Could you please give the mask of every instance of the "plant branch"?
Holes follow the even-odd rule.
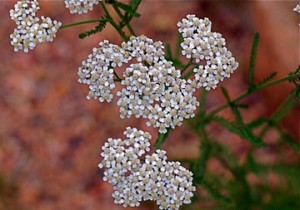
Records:
[[[114,4],[113,3],[113,7],[116,12],[121,19],[125,18],[124,17],[124,16],[121,12],[119,8]],[[136,36],[134,31],[131,26],[129,22],[126,22],[126,25],[131,34],[131,35]]]
[[[77,26],[85,24],[94,23],[102,21],[104,19],[92,19],[94,20],[90,20],[84,21],[76,22],[68,24],[60,25],[62,26],[58,29],[70,28],[69,27]]]
[[[181,73],[184,73],[193,63],[193,59],[191,58],[187,64],[182,68]]]
[[[158,137],[156,141],[154,146],[155,148],[156,149],[160,149],[160,148],[165,141],[166,139],[169,135],[171,130],[174,130],[170,128],[168,128],[166,133],[160,133],[159,132]]]
[[[235,98],[235,99],[230,102],[235,103],[246,97],[252,93],[263,89],[280,83],[285,81],[290,80],[295,78],[300,77],[300,73],[296,73],[298,74],[293,74],[286,77],[281,78],[273,81],[267,82],[263,84],[257,86],[251,91],[248,90],[243,93],[239,96]],[[225,104],[220,106],[210,112],[207,116],[207,118],[211,118],[212,117],[224,109],[230,106],[230,104],[228,103]]]
[[[104,1],[100,1],[100,4],[104,11],[106,15],[106,17],[108,21],[115,29],[124,40],[127,41],[129,40],[129,38],[125,33],[118,25],[111,16],[108,11],[104,3],[102,2]]]

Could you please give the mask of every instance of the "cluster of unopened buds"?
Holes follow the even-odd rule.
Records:
[[[162,42],[153,40],[145,36],[132,36],[128,41],[124,41],[120,46],[113,44],[106,40],[100,42],[99,47],[94,49],[78,70],[79,82],[89,86],[89,91],[86,99],[96,99],[102,102],[111,102],[113,98],[112,90],[116,87],[115,82],[119,81],[123,88],[117,92],[119,109],[121,118],[140,117],[147,119],[146,125],[158,128],[159,133],[167,133],[169,129],[173,129],[181,124],[186,119],[192,118],[199,103],[194,95],[197,89],[202,87],[208,90],[216,88],[218,83],[229,76],[237,69],[238,65],[231,53],[225,46],[225,40],[220,33],[211,31],[212,24],[208,18],[200,19],[194,15],[188,15],[178,23],[179,31],[184,39],[181,45],[183,55],[187,57],[194,66],[192,70],[194,74],[191,79],[187,79],[183,76],[181,71],[176,69],[171,61],[167,60],[164,53],[164,47]],[[192,184],[192,173],[176,162],[167,160],[166,152],[162,150],[157,150],[150,155],[146,155],[150,150],[150,141],[151,137],[149,133],[128,127],[125,132],[126,139],[110,139],[103,145],[101,155],[103,159],[99,166],[104,172],[104,180],[109,182],[114,188],[113,196],[116,203],[125,206],[139,206],[141,201],[152,200],[156,202],[160,209],[178,210],[181,205],[190,203],[195,188]],[[37,18],[36,13],[39,9],[38,0],[20,0],[15,4],[14,9],[10,11],[11,19],[16,23],[17,27],[11,36],[12,41],[15,51],[22,50],[26,52],[32,49],[39,43],[52,41],[61,25],[59,21],[53,21],[48,17]],[[92,10],[94,5],[98,4],[100,0],[65,0],[65,6],[73,13],[82,14]],[[121,77],[116,73],[116,69],[124,66],[126,65]]]
[[[133,128],[127,127],[124,133],[126,140],[109,138],[102,148],[102,154],[103,160],[99,165],[100,169],[104,169],[104,180],[110,183],[113,187],[114,191],[112,195],[116,204],[120,204],[125,207],[129,206],[132,207],[139,206],[141,201],[151,200],[156,202],[160,209],[164,209],[177,210],[183,204],[189,204],[194,191],[196,190],[192,183],[192,173],[183,167],[179,162],[167,161],[166,151],[162,150],[157,150],[149,156],[145,154],[150,151],[150,142],[151,136],[149,133]]]
[[[11,35],[11,43],[14,47],[14,51],[24,50],[22,51],[27,52],[30,50],[34,49],[37,44],[45,42],[51,42],[55,37],[58,30],[62,23],[47,17],[41,16],[41,19],[36,16],[36,12],[40,9],[39,4],[37,0],[21,0],[14,5],[14,9],[10,10],[10,16],[12,20],[16,23],[16,27]]]

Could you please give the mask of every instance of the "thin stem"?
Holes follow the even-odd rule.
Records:
[[[181,73],[183,73],[193,64],[193,60],[192,57],[186,65],[185,65],[181,71]]]
[[[84,21],[78,22],[76,22],[68,24],[66,24],[62,25],[59,29],[62,29],[71,27],[80,25],[85,24],[93,23],[98,22],[99,22],[103,19],[95,19],[91,20]]]
[[[290,95],[286,98],[286,99],[273,114],[270,119],[273,125],[274,124],[281,120],[290,110],[294,105],[295,101],[294,99],[296,91],[295,91]],[[269,123],[267,124],[265,124],[261,131],[259,135],[260,138],[263,138],[265,134],[271,126]]]
[[[160,149],[160,148],[165,141],[169,134],[172,129],[170,128],[168,128],[166,133],[160,133],[159,132],[158,137],[155,143],[155,149]]]
[[[183,39],[181,34],[179,33],[178,32],[177,41],[175,55],[175,59],[179,59],[181,47],[180,43],[181,44],[182,43]]]
[[[118,15],[119,15],[119,16],[122,20],[124,17],[124,16],[121,12],[119,8],[114,4],[113,3],[113,7]],[[126,25],[128,29],[131,34],[131,35],[136,36],[134,31],[131,26],[129,22],[126,22]]]
[[[183,76],[183,79],[187,79],[192,75],[194,74],[194,69],[191,69],[187,74]],[[194,67],[198,66],[195,64],[194,64],[195,66]],[[192,62],[191,64],[193,64]],[[188,67],[189,67],[189,66],[188,65]]]
[[[198,136],[200,141],[199,150],[200,152],[198,158],[193,162],[192,166],[192,170],[194,174],[194,181],[193,181],[195,185],[201,184],[203,178],[205,173],[206,168],[206,164],[211,154],[212,150],[211,142],[209,141],[209,137],[205,129],[205,128],[202,127],[201,129],[195,130]]]
[[[115,71],[113,72],[116,78],[115,80],[114,78],[114,81],[121,82],[122,80]]]
[[[278,84],[285,81],[299,77],[300,77],[300,73],[296,73],[298,74],[293,74],[286,77],[280,78],[280,79],[268,82],[265,83],[257,86],[250,92],[249,91],[249,90],[246,91],[239,96],[230,102],[235,103],[246,97],[252,93],[265,88],[268,87]],[[228,107],[229,107],[230,104],[228,103],[225,104],[220,106],[210,112],[207,116],[207,118],[211,118],[212,117],[224,109]]]
[[[124,40],[127,41],[129,40],[129,38],[122,30],[113,19],[109,13],[104,3],[102,2],[104,1],[100,1],[100,3],[106,15],[106,17],[108,21],[115,29]]]

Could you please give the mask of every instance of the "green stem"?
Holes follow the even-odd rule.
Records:
[[[212,149],[210,140],[207,132],[204,127],[201,127],[197,132],[200,142],[199,148],[200,152],[199,156],[195,164],[194,169],[197,174],[194,175],[199,179],[198,182],[199,183],[200,183],[204,175],[206,167],[206,164],[210,156]]]
[[[246,91],[239,96],[230,102],[235,103],[246,97],[252,93],[258,91],[267,87],[269,87],[280,83],[285,81],[290,80],[295,78],[300,77],[300,73],[296,73],[298,74],[293,74],[286,77],[280,78],[280,79],[268,82],[265,83],[257,86],[250,92],[249,91],[249,90]],[[212,117],[224,109],[230,106],[230,104],[228,103],[225,104],[220,106],[210,112],[207,116],[207,118],[211,118]]]
[[[113,19],[109,13],[104,3],[102,2],[104,1],[100,1],[100,3],[106,15],[106,17],[108,21],[115,29],[124,40],[127,41],[129,40],[129,38],[125,33],[118,25]]]
[[[115,80],[114,78],[114,81],[119,82],[123,81],[122,80],[114,70],[114,74],[116,78]]]
[[[119,15],[119,16],[122,20],[124,17],[124,16],[121,12],[119,8],[114,4],[113,3],[113,7],[118,15]],[[131,26],[129,22],[126,22],[126,25],[128,29],[131,34],[131,35],[136,36],[134,31]]]
[[[171,130],[174,130],[170,128],[168,128],[166,133],[160,133],[159,132],[158,137],[156,141],[154,146],[156,150],[159,149],[160,149],[160,148],[165,141],[167,137],[168,137]]]
[[[62,29],[71,27],[80,25],[85,24],[93,23],[98,22],[99,22],[103,19],[92,19],[94,20],[90,20],[78,22],[67,24],[62,25],[59,29]]]
[[[182,75],[193,63],[193,59],[191,58],[187,64],[185,65],[181,71]]]
[[[294,99],[296,91],[295,91],[290,95],[286,98],[286,99],[273,114],[270,119],[270,123],[271,121],[273,125],[274,124],[278,122],[294,107],[295,103],[295,99]],[[263,138],[265,134],[269,129],[272,126],[269,124],[265,124],[265,125],[262,129],[259,135],[260,138]]]
[[[183,79],[187,79],[194,74],[194,69],[191,69],[187,74],[183,76]],[[197,66],[195,63],[195,68]],[[191,64],[193,64],[192,62]],[[188,67],[189,67],[189,66],[188,65]]]

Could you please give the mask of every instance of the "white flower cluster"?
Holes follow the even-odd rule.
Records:
[[[92,98],[96,99],[98,98],[100,102],[106,101],[110,103],[113,97],[111,90],[115,88],[114,77],[114,70],[113,68],[117,66],[121,66],[123,62],[128,62],[128,59],[130,59],[129,54],[126,54],[123,49],[116,45],[112,44],[106,40],[99,43],[100,48],[94,48],[93,53],[89,55],[87,60],[82,62],[82,66],[78,69],[79,82],[84,84],[88,84],[90,90],[87,96],[87,100]]]
[[[199,64],[199,67],[194,69],[195,76],[195,80],[197,83],[197,87],[203,87],[207,90],[213,89],[217,87],[217,84],[225,78],[229,78],[231,73],[232,73],[238,68],[238,64],[230,51],[225,47],[226,43],[225,40],[220,33],[215,32],[211,32],[211,28],[212,24],[208,18],[200,19],[194,15],[186,15],[188,16],[178,23],[179,31],[183,37],[183,41],[181,44],[182,49],[183,47],[182,54]],[[202,65],[201,61],[206,61],[206,64]]]
[[[293,10],[294,11],[298,13],[300,13],[300,4],[299,2]]]
[[[154,42],[150,39],[144,36],[137,37],[131,37],[130,41],[122,43],[122,47],[109,43],[109,41],[105,40],[99,43],[100,48],[94,48],[93,53],[89,55],[87,60],[82,62],[82,66],[78,69],[79,82],[84,84],[88,84],[90,90],[87,97],[89,99],[93,98],[97,99],[101,102],[105,101],[110,102],[114,98],[110,91],[115,88],[114,79],[114,68],[118,66],[119,67],[123,65],[123,63],[128,63],[132,58],[136,58],[139,61],[146,61],[153,62],[158,60],[163,57],[163,47],[161,42]]]
[[[93,6],[97,4],[98,4],[99,1],[102,1],[100,0],[65,0],[65,7],[69,9],[71,14],[78,13],[76,14],[81,14],[86,13],[90,10],[93,10]]]
[[[88,84],[90,90],[87,99],[98,98],[101,102],[105,101],[110,102],[113,97],[111,90],[115,87],[114,80],[114,68],[128,62],[134,58],[140,63],[132,64],[127,68],[123,74],[124,78],[121,83],[125,87],[116,94],[120,97],[117,103],[120,108],[120,118],[141,117],[148,119],[147,125],[159,128],[159,132],[166,133],[168,128],[173,128],[182,124],[182,120],[194,117],[194,112],[199,104],[193,94],[195,92],[196,82],[188,81],[181,79],[181,73],[173,67],[172,63],[166,60],[164,55],[162,42],[155,42],[145,36],[138,37],[133,37],[127,42],[123,42],[120,47],[112,44],[107,41],[100,42],[100,48],[93,48],[93,53],[89,55],[87,60],[82,62],[82,66],[79,69],[78,74],[80,83]]]
[[[155,42],[151,39],[143,35],[140,36],[136,37],[135,36],[131,36],[129,41],[127,42],[123,42],[121,45],[124,50],[131,55],[132,58],[137,58],[135,59],[139,62],[143,62],[147,63],[147,65],[151,66],[158,62],[162,60],[165,60],[164,53],[164,48],[163,43],[159,41]]]
[[[189,15],[178,23],[179,31],[183,37],[183,41],[181,45],[183,49],[182,54],[200,64],[194,69],[195,75],[193,80],[187,80],[183,79],[180,71],[175,69],[172,62],[165,60],[163,43],[159,41],[155,42],[145,36],[131,37],[129,41],[121,43],[121,47],[111,44],[108,41],[100,42],[100,48],[93,49],[93,52],[78,70],[79,82],[89,85],[89,90],[88,99],[94,98],[103,101],[111,102],[113,96],[110,91],[115,87],[114,80],[120,80],[115,75],[114,67],[119,67],[135,58],[139,62],[134,64],[129,65],[123,73],[123,78],[120,84],[124,86],[117,94],[119,97],[117,104],[120,108],[120,118],[142,117],[148,120],[146,125],[158,128],[160,133],[166,133],[169,128],[174,128],[181,125],[183,120],[194,117],[194,113],[199,103],[193,95],[197,88],[203,87],[209,90],[216,87],[219,82],[228,77],[237,69],[238,65],[231,53],[225,46],[225,40],[220,33],[211,32],[211,23],[208,18],[200,19],[193,15]]]
[[[39,4],[37,0],[20,0],[14,5],[14,9],[10,10],[10,15],[11,19],[15,22],[17,27],[15,28],[13,33],[10,35],[11,43],[14,47],[14,51],[24,50],[22,51],[27,52],[33,49],[39,43],[48,42],[53,41],[59,28],[61,25],[61,23],[55,20],[53,21],[51,18],[42,16],[40,24],[40,18],[36,17],[36,12],[40,9]]]
[[[182,204],[189,204],[194,191],[196,190],[192,183],[192,173],[179,164],[179,162],[167,161],[166,152],[162,150],[157,150],[151,155],[146,155],[143,161],[142,161],[141,157],[150,150],[150,142],[151,136],[149,133],[138,130],[135,128],[128,127],[124,133],[126,137],[125,140],[109,138],[102,148],[103,152],[101,154],[103,161],[97,166],[104,169],[104,181],[108,181],[113,187],[114,191],[112,195],[114,198],[116,204],[120,204],[125,207],[130,206],[132,207],[139,206],[141,201],[152,200],[156,202],[160,209],[178,210]]]
[[[177,126],[181,125],[183,120],[194,116],[194,112],[199,104],[193,94],[195,91],[195,86],[197,86],[190,81],[180,79],[181,74],[179,70],[177,70],[173,67],[171,62],[164,60],[156,63],[152,66],[147,67],[139,63],[130,65],[124,73],[124,80],[120,83],[125,86],[118,94],[120,98],[117,103],[120,108],[120,114],[121,118],[134,116],[138,118],[141,117],[148,119],[147,125],[159,128],[159,133],[166,133],[168,128],[174,128]]]

